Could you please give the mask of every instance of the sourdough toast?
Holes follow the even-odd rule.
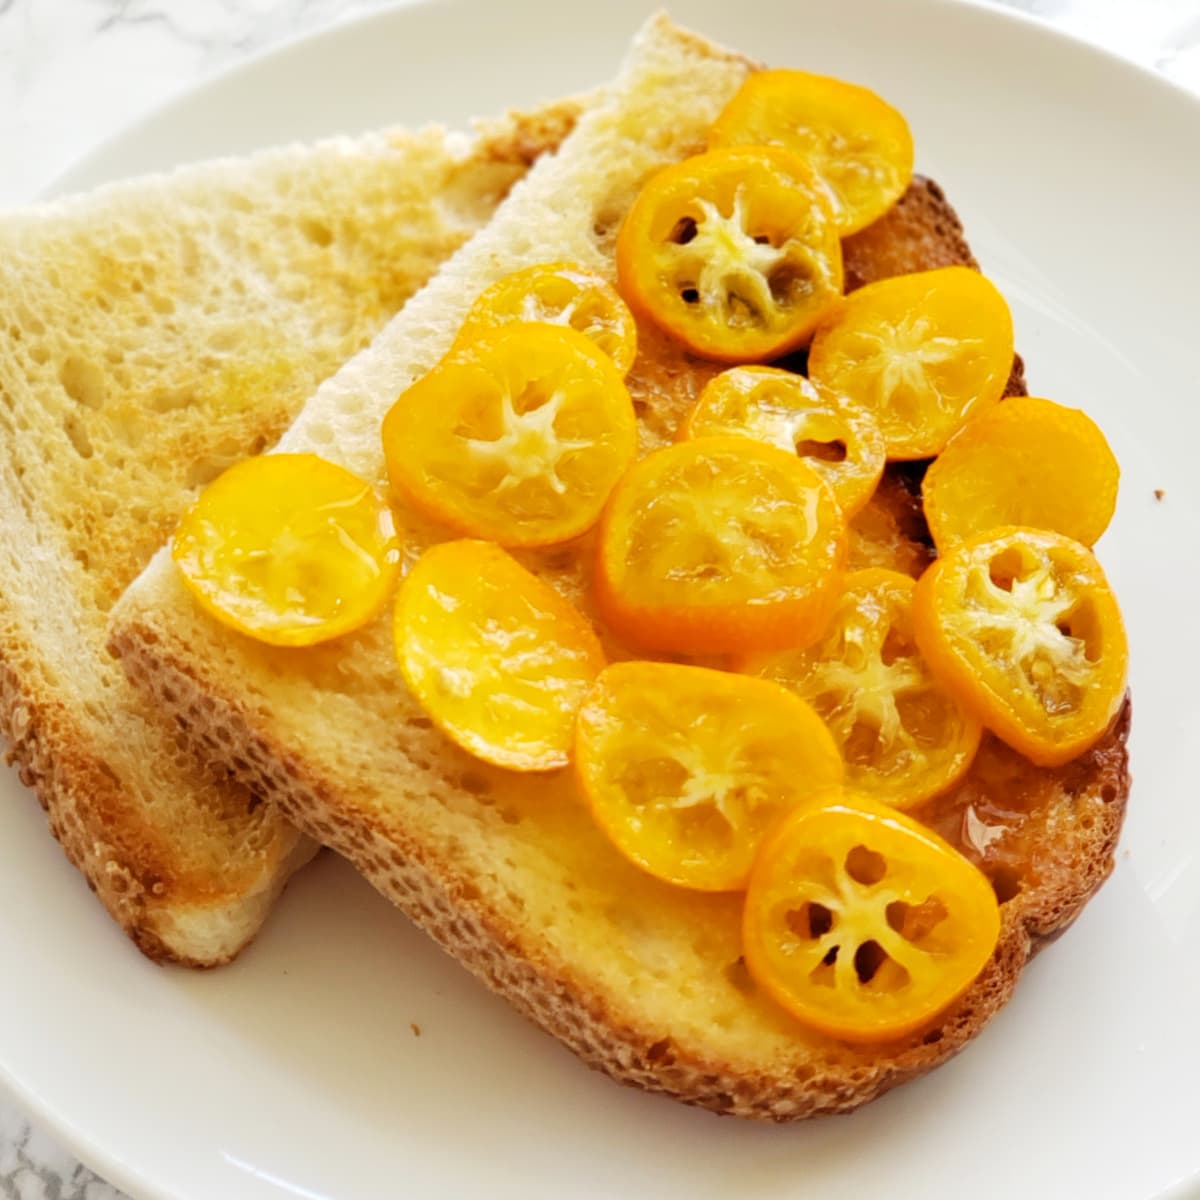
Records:
[[[977,1033],[1009,996],[1031,952],[1071,919],[1109,871],[1128,784],[1124,717],[1098,748],[1064,769],[1040,772],[992,742],[966,784],[922,814],[993,876],[1003,902],[1003,932],[996,953],[968,993],[921,1033],[881,1046],[851,1047],[805,1029],[754,988],[740,960],[739,897],[675,890],[630,866],[598,831],[567,776],[515,776],[472,759],[442,736],[404,688],[394,663],[387,615],[342,641],[299,652],[272,650],[208,620],[191,601],[167,553],[162,552],[114,609],[110,640],[135,682],[171,713],[196,754],[224,762],[235,778],[269,795],[303,830],[346,855],[368,879],[480,978],[589,1063],[617,1079],[720,1112],[780,1121],[850,1109],[947,1059]],[[318,452],[375,481],[385,476],[378,425],[397,395],[446,351],[473,296],[495,279],[532,262],[569,259],[613,277],[613,241],[622,216],[645,178],[659,166],[700,150],[709,124],[754,66],[658,18],[642,32],[616,86],[551,159],[535,166],[482,233],[456,255],[367,350],[321,388],[281,443],[282,450]],[[893,211],[846,245],[854,283],[947,263],[973,263],[956,216],[935,185],[918,179]],[[696,359],[651,328],[642,328],[639,357],[629,378],[644,451],[664,444],[717,366]],[[919,505],[905,473],[895,472],[858,524],[858,561],[904,562],[915,573],[926,559]],[[523,561],[589,612],[590,544],[521,556]],[[410,556],[445,535],[400,506]],[[1023,390],[1018,364],[1010,387]]]
[[[515,180],[571,126],[579,106],[566,102],[533,115],[506,117],[469,139],[437,129],[383,132],[214,162],[5,215],[0,224],[0,728],[23,781],[37,791],[53,832],[101,900],[144,952],[155,958],[208,966],[229,959],[253,936],[290,872],[316,849],[244,787],[210,782],[182,754],[171,726],[133,692],[103,645],[107,611],[163,540],[199,487],[232,463],[273,443],[317,384],[363,346],[454,250],[484,223]]]

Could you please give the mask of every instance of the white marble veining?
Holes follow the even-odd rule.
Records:
[[[387,0],[0,0],[0,207],[27,201],[91,147],[141,114],[203,78],[295,36],[383,5]]]
[[[127,122],[203,78],[285,40],[386,4],[389,0],[0,0],[0,208],[29,202],[73,161]],[[1003,0],[1012,7],[1028,11],[1080,37],[1101,44],[1200,92],[1200,0]],[[26,1117],[18,1105],[0,1097],[0,1200],[122,1200],[122,1194],[97,1178]]]

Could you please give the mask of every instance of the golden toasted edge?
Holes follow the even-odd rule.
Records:
[[[153,825],[131,812],[129,796],[67,701],[52,688],[38,687],[11,667],[13,661],[31,662],[34,651],[25,644],[17,653],[17,637],[11,629],[0,632],[0,744],[5,743],[4,762],[15,767],[19,780],[34,793],[47,816],[48,828],[104,907],[142,953],[154,961],[203,968],[226,964],[251,942],[261,920],[253,914],[268,907],[292,871],[310,859],[320,847],[302,836],[284,859],[282,875],[248,892],[218,877],[181,869],[169,843]]]
[[[8,609],[0,586],[0,742],[5,762],[16,767],[20,781],[34,792],[47,815],[49,829],[102,904],[140,950],[152,960],[200,968],[224,965],[252,942],[254,933],[234,934],[237,945],[224,944],[214,954],[200,952],[205,939],[193,939],[184,923],[225,908],[237,924],[258,927],[266,910],[293,870],[307,862],[318,849],[304,841],[280,864],[284,876],[250,896],[210,876],[200,879],[181,869],[170,844],[151,821],[138,819],[125,788],[92,742],[67,693],[42,684],[14,665],[39,659],[34,641],[23,636],[19,615]],[[511,111],[498,118],[478,121],[468,160],[529,166],[544,154],[556,150],[592,99],[587,95],[553,101],[533,111]]]
[[[143,952],[155,960],[175,957],[165,945],[150,911],[155,895],[164,892],[166,873],[158,847],[144,842],[138,849],[116,847],[96,825],[82,799],[93,809],[105,807],[116,786],[99,761],[88,752],[82,729],[71,717],[70,707],[47,690],[35,692],[9,664],[15,660],[29,661],[32,651],[26,646],[19,656],[14,649],[14,635],[0,636],[0,734],[8,742],[4,760],[15,767],[22,783],[33,790],[47,815],[50,831],[61,844],[71,863],[85,875],[90,888]]]
[[[506,163],[530,167],[542,156],[557,149],[573,129],[584,110],[596,102],[596,94],[584,94],[555,100],[533,111],[511,110],[499,118],[477,119],[474,123],[477,140],[471,151],[471,158],[483,162]]]

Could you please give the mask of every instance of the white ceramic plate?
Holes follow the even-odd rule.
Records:
[[[48,836],[40,810],[12,777],[0,775],[0,963],[0,1075],[92,1165],[138,1197],[200,1200],[297,1196],[680,1197],[1080,1197],[1134,1200],[1200,1187],[1200,979],[1200,768],[1200,624],[1195,615],[1200,492],[1195,280],[1199,278],[1200,105],[1141,71],[1006,14],[927,0],[804,3],[788,0],[677,0],[676,17],[767,60],[864,80],[891,98],[913,121],[920,167],[944,183],[983,263],[1011,300],[1033,390],[1085,407],[1103,424],[1125,468],[1119,516],[1100,548],[1128,615],[1133,647],[1135,793],[1115,875],[1068,936],[1032,965],[1014,1001],[955,1062],[850,1117],[776,1129],[725,1120],[613,1086],[513,1014],[431,946],[341,864],[329,858],[297,879],[257,944],[233,967],[205,975],[151,967],[122,940]],[[69,178],[71,186],[279,140],[396,121],[447,121],[585,87],[610,75],[648,4],[618,0],[566,9],[532,0],[410,6],[299,44],[190,95],[112,143]]]

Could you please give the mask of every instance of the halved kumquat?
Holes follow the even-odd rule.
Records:
[[[743,889],[759,844],[773,826],[797,805],[842,782],[842,764],[830,733],[810,707],[776,684],[705,668],[653,662],[628,662],[611,665],[600,675],[580,711],[576,739],[575,764],[578,780],[599,825],[626,857],[653,875],[677,885],[711,891]]]
[[[1006,302],[991,282],[978,272],[965,267],[951,267],[881,280],[858,289],[830,311],[813,336],[807,367],[812,382],[870,411],[883,433],[889,459],[909,460],[935,456],[966,421],[1000,399],[1012,369],[1014,352],[1012,319]]]
[[[569,759],[578,707],[604,665],[604,655],[590,623],[561,595],[492,543],[467,540],[437,544],[422,555],[399,587],[394,617],[395,648],[402,674],[417,700],[434,723],[462,748],[484,761],[516,771],[547,771],[565,766]]]
[[[776,357],[807,342],[818,321],[842,292],[843,278],[840,240],[825,192],[801,158],[780,148],[756,147],[712,151],[663,168],[648,181],[627,214],[616,241],[620,292],[637,316],[657,324],[700,355],[727,363],[752,362]]]
[[[515,547],[550,545],[576,537],[595,523],[613,487],[633,460],[636,448],[636,421],[630,397],[613,362],[586,337],[572,329],[515,323],[483,334],[424,376],[402,395],[383,421],[383,443],[392,486],[424,514],[455,531]]]
[[[1058,766],[1083,753],[1102,737],[1119,710],[1125,687],[1129,651],[1120,611],[1100,565],[1086,547],[1058,533],[1019,527],[1003,527],[954,544],[921,578],[914,594],[913,622],[916,641],[933,672],[952,693],[1001,739],[1039,766]]]
[[[654,453],[635,465],[618,485],[601,521],[595,589],[600,612],[619,634],[635,646],[680,653],[722,653],[808,644],[820,635],[839,593],[846,550],[846,522],[830,490],[813,470],[794,455],[743,437],[714,437],[679,443]]]
[[[915,147],[904,116],[869,89],[837,79],[795,70],[778,69],[753,73],[715,121],[709,134],[710,147],[737,145],[781,145],[803,156],[829,193],[839,230],[843,236],[865,227],[881,215],[905,192],[912,175]]]
[[[883,437],[870,414],[818,390],[807,378],[792,372],[766,366],[748,366],[729,369],[709,381],[681,429],[682,439],[725,435],[750,437],[795,454],[808,463],[829,486],[847,519],[864,507],[878,483],[886,463]]]
[[[636,356],[637,340],[635,318],[614,287],[599,274],[575,263],[553,262],[524,268],[497,281],[479,295],[460,328],[452,353],[489,331],[513,323],[545,323],[572,328],[594,342],[611,359],[622,376],[628,373]]]
[[[190,592],[206,611],[230,627],[266,643],[283,646],[305,646],[329,640],[363,626],[382,609],[399,571],[401,548],[390,506],[377,488],[338,465],[312,454],[280,454],[250,458],[230,468],[209,485],[181,520],[171,541],[171,553]]]
[[[853,1042],[874,1043],[901,1038],[924,1027],[971,986],[995,951],[1001,924],[998,902],[987,877],[943,839],[907,816],[849,790],[825,803],[801,806],[785,818],[764,844],[751,872],[743,917],[743,947],[747,969],[760,986],[795,1017],[823,1034]]]
[[[1101,429],[1083,412],[1035,397],[1014,397],[979,414],[954,435],[925,475],[922,490],[925,514],[935,543],[944,549],[957,541],[1000,526],[1017,525],[1053,530],[1091,547],[1102,536],[1115,510],[1120,470]]]
[[[913,578],[891,570],[869,569],[850,573],[829,624],[817,643],[807,649],[753,658],[741,664],[742,669],[782,684],[810,703],[828,725],[846,762],[848,785],[900,809],[908,809],[952,787],[968,771],[980,742],[982,726],[937,680],[915,644],[912,617]]]

